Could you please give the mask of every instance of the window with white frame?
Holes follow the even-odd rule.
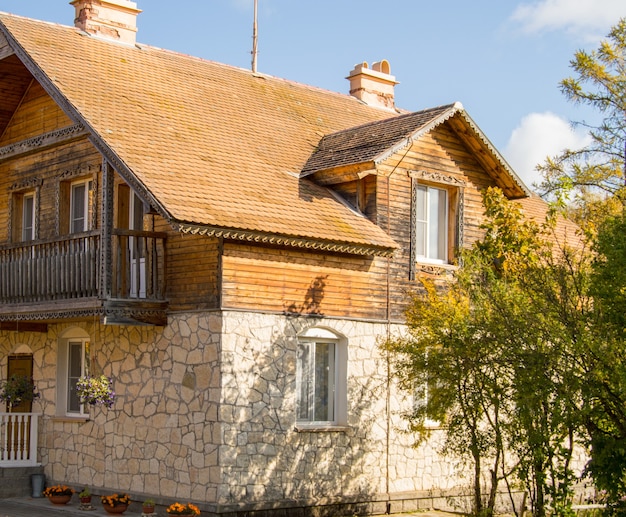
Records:
[[[416,382],[414,387],[412,400],[413,404],[413,413],[425,413],[426,408],[429,398],[429,384],[424,380],[423,382]],[[440,423],[425,415],[423,417],[423,425],[426,427],[438,427]]]
[[[443,263],[448,261],[448,244],[449,198],[447,190],[426,185],[417,185],[415,189],[414,226],[414,240],[416,260],[423,260]]]
[[[37,190],[30,190],[26,191],[21,191],[13,192],[11,196],[10,214],[10,228],[9,235],[12,242],[25,242],[33,240],[37,237],[37,230],[36,226],[38,206],[37,205]]]
[[[23,195],[22,202],[22,214],[21,237],[21,241],[29,241],[35,239],[35,198],[34,193],[29,193]]]
[[[57,414],[61,416],[73,416],[78,417],[88,415],[88,411],[80,402],[76,389],[76,385],[79,378],[89,374],[89,356],[90,341],[85,332],[80,329],[75,328],[67,331],[58,341],[57,386]]]
[[[70,233],[79,233],[89,230],[89,213],[91,205],[90,198],[92,191],[92,180],[82,180],[71,183],[70,192]]]
[[[457,252],[464,244],[464,203],[466,179],[453,174],[445,174],[440,171],[415,170],[409,172],[412,190],[410,235],[411,261],[409,274],[411,279],[415,279],[418,272],[424,268],[431,269],[454,264],[457,257]]]
[[[347,420],[347,346],[344,339],[328,329],[318,328],[311,328],[299,336],[297,345],[296,380],[296,420],[299,425],[316,426],[345,425]]]

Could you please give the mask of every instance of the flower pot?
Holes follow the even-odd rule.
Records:
[[[80,500],[81,504],[85,504],[86,505],[91,503],[92,496],[84,496],[79,498],[81,499]]]
[[[155,507],[154,505],[143,505],[142,508],[142,512],[145,514],[149,514],[154,513]]]
[[[107,513],[112,514],[120,514],[124,513],[127,509],[129,505],[122,505],[112,506],[103,504],[103,507]]]
[[[71,499],[72,495],[68,495],[51,495],[47,496],[49,500],[52,504],[60,505],[64,505],[68,503]]]

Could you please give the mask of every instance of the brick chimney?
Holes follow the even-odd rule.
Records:
[[[136,41],[136,19],[141,10],[137,9],[136,3],[129,0],[74,0],[69,3],[75,6],[75,26],[90,34],[133,45]]]
[[[395,106],[394,97],[394,87],[398,83],[390,73],[390,66],[388,60],[383,60],[373,64],[371,70],[368,66],[367,61],[356,65],[347,78],[350,82],[350,94],[369,105],[387,109],[394,110]]]

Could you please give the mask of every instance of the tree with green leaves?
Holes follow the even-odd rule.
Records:
[[[606,40],[602,41],[598,49],[591,52],[579,50],[569,64],[575,74],[561,81],[560,88],[567,99],[577,104],[590,106],[602,116],[599,123],[581,122],[576,123],[588,129],[591,143],[582,149],[567,149],[558,156],[550,158],[537,168],[543,173],[542,192],[560,197],[574,195],[573,215],[577,217],[577,222],[583,224],[615,212],[617,206],[621,207],[626,201],[626,18],[622,18],[610,31]]]
[[[415,295],[407,316],[410,337],[387,341],[384,346],[393,358],[401,387],[416,397],[415,403],[406,415],[410,430],[416,434],[418,443],[430,436],[432,421],[445,422],[447,438],[444,451],[471,463],[473,475],[473,509],[476,514],[493,513],[500,475],[502,459],[500,407],[502,396],[500,386],[504,379],[498,375],[498,369],[487,349],[481,346],[487,338],[477,339],[480,315],[470,304],[468,293],[457,283],[457,288],[439,292],[433,283],[424,282],[424,296]],[[489,488],[484,490],[481,482],[484,468],[489,470]]]
[[[446,452],[464,456],[473,466],[473,505],[475,513],[490,513],[494,511],[495,493],[501,481],[509,487],[522,482],[529,494],[534,514],[543,517],[549,505],[556,510],[566,508],[571,501],[571,487],[575,477],[570,465],[577,431],[580,427],[580,382],[584,378],[582,368],[574,360],[579,332],[586,331],[582,313],[590,305],[586,293],[588,269],[587,255],[555,246],[554,218],[540,224],[525,219],[518,205],[509,202],[498,189],[487,189],[484,199],[486,209],[485,236],[462,255],[462,264],[450,285],[437,289],[426,282],[424,291],[415,295],[407,315],[410,337],[386,342],[402,387],[409,389],[421,384],[428,386],[428,399],[408,415],[412,430],[425,437],[424,421],[431,418],[445,423]],[[486,487],[480,480],[489,479]]]
[[[594,300],[594,318],[589,323],[590,330],[599,338],[590,342],[585,359],[588,382],[584,385],[583,394],[585,402],[585,422],[591,448],[591,459],[587,468],[597,487],[606,492],[609,513],[626,513],[626,274],[626,214],[623,213],[605,220],[600,227],[594,248],[596,255],[593,264],[590,290]]]

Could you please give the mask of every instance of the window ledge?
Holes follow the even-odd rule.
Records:
[[[351,430],[351,426],[339,425],[334,425],[330,424],[326,425],[304,424],[300,424],[295,426],[294,430],[297,432],[309,432],[313,433],[320,432],[347,432]]]
[[[458,265],[445,262],[432,261],[424,260],[417,260],[414,264],[418,267],[439,268],[453,271],[458,269]]]
[[[55,416],[51,418],[52,422],[73,423],[85,423],[91,420],[89,416],[79,416],[75,417],[65,416]]]

